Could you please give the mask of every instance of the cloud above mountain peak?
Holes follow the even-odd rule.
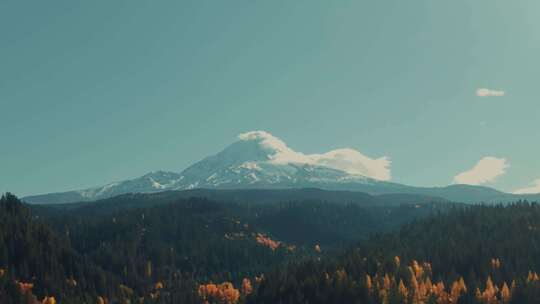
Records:
[[[269,150],[269,162],[276,164],[304,164],[321,166],[347,172],[348,174],[361,175],[379,180],[387,181],[391,179],[391,172],[390,168],[391,162],[386,156],[375,159],[369,157],[356,150],[350,148],[346,148],[334,150],[321,154],[306,154],[295,151],[287,146],[282,140],[265,131],[253,131],[241,134],[237,137],[243,141],[258,141],[260,145]]]

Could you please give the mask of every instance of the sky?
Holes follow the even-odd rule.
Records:
[[[240,133],[262,129],[282,139],[291,149],[312,155],[344,147],[354,149],[373,159],[389,159],[390,181],[420,186],[440,186],[455,183],[481,184],[506,191],[540,190],[540,142],[537,137],[540,106],[538,79],[540,42],[540,0],[468,0],[436,1],[429,0],[333,1],[320,0],[276,1],[141,1],[137,0],[51,1],[0,1],[0,190],[25,195],[78,189],[136,177],[157,169],[179,171],[206,156],[214,154],[235,140]]]

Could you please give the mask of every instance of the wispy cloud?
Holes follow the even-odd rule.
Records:
[[[294,150],[288,147],[285,142],[269,133],[264,131],[252,131],[238,135],[240,140],[247,141],[253,140],[258,141],[268,149],[268,155],[270,163],[279,164],[307,164],[325,167],[347,172],[347,173],[361,175],[380,180],[387,181],[391,179],[391,162],[389,158],[385,156],[377,158],[371,158],[354,149],[347,148],[339,149],[320,154],[306,154]]]
[[[485,88],[478,88],[476,91],[476,95],[479,97],[501,97],[505,95],[505,91],[503,90],[496,90]]]
[[[540,193],[540,179],[537,179],[530,183],[528,187],[523,188],[515,190],[513,193],[518,194],[533,194]]]
[[[454,183],[460,184],[464,184],[477,185],[488,183],[494,181],[498,177],[506,173],[506,169],[510,166],[505,158],[498,158],[490,156],[486,156],[481,159],[476,163],[474,167],[455,176],[454,179]]]

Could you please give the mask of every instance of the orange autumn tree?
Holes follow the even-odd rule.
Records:
[[[449,289],[442,280],[432,284],[431,277],[432,275],[431,264],[425,262],[421,263],[413,260],[410,265],[406,267],[408,273],[406,277],[400,277],[398,269],[399,262],[399,256],[393,259],[396,272],[390,273],[385,273],[377,272],[373,278],[368,274],[366,274],[365,284],[368,294],[376,294],[379,303],[389,303],[392,294],[397,294],[401,297],[400,303],[411,304],[426,304],[433,300],[438,304],[453,304],[459,302],[459,298],[466,294],[468,289],[462,276],[449,284]]]
[[[366,274],[366,287],[369,294],[371,294],[373,286],[371,276],[368,274]]]
[[[476,292],[477,299],[483,303],[488,304],[493,304],[498,303],[497,294],[499,290],[498,289],[496,285],[494,285],[492,280],[490,276],[487,277],[485,289],[481,293],[479,289]]]
[[[275,251],[281,244],[281,242],[277,241],[275,241],[271,239],[265,235],[258,232],[255,238],[257,243],[258,243],[269,248],[273,251]]]
[[[539,275],[535,272],[529,271],[527,276],[526,281],[527,283],[539,281],[540,279]]]
[[[508,287],[508,284],[504,281],[500,288],[496,285],[492,281],[491,277],[487,277],[486,284],[484,291],[482,291],[479,289],[476,290],[476,298],[481,302],[485,304],[505,304],[510,302],[512,295],[512,291],[515,287],[515,281],[512,282],[512,289]],[[532,274],[533,280],[534,278],[534,274]],[[531,273],[528,274],[531,276]]]
[[[511,298],[511,293],[510,289],[507,284],[508,283],[504,282],[500,292],[501,296],[501,299],[504,304],[509,303]]]
[[[46,297],[42,300],[42,304],[56,304],[56,299],[53,297]]]
[[[454,281],[452,284],[450,291],[450,297],[453,301],[457,301],[461,295],[466,293],[467,292],[467,288],[465,284],[464,279],[460,276],[459,280]]]
[[[403,280],[400,279],[398,287],[399,294],[404,298],[406,299],[407,298],[409,293],[407,288],[404,283]]]
[[[234,288],[233,284],[229,282],[225,282],[218,285],[212,283],[208,284],[203,284],[199,286],[198,292],[199,296],[203,299],[204,303],[209,303],[232,304],[236,304],[240,298],[240,292]]]

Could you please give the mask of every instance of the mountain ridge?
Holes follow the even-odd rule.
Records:
[[[200,188],[219,189],[271,189],[316,188],[327,190],[342,190],[362,192],[374,195],[387,194],[415,194],[443,198],[450,201],[470,203],[496,203],[520,200],[540,200],[540,194],[514,194],[506,193],[484,186],[460,185],[455,184],[443,187],[416,187],[390,182],[389,161],[386,157],[372,159],[353,149],[347,148],[337,149],[321,154],[304,154],[293,150],[278,138],[264,131],[253,131],[239,135],[237,140],[218,153],[204,158],[179,173],[168,171],[154,171],[137,178],[111,183],[101,186],[78,190],[23,197],[26,202],[39,204],[66,203],[98,200],[128,193],[150,193],[171,190],[184,190]]]

